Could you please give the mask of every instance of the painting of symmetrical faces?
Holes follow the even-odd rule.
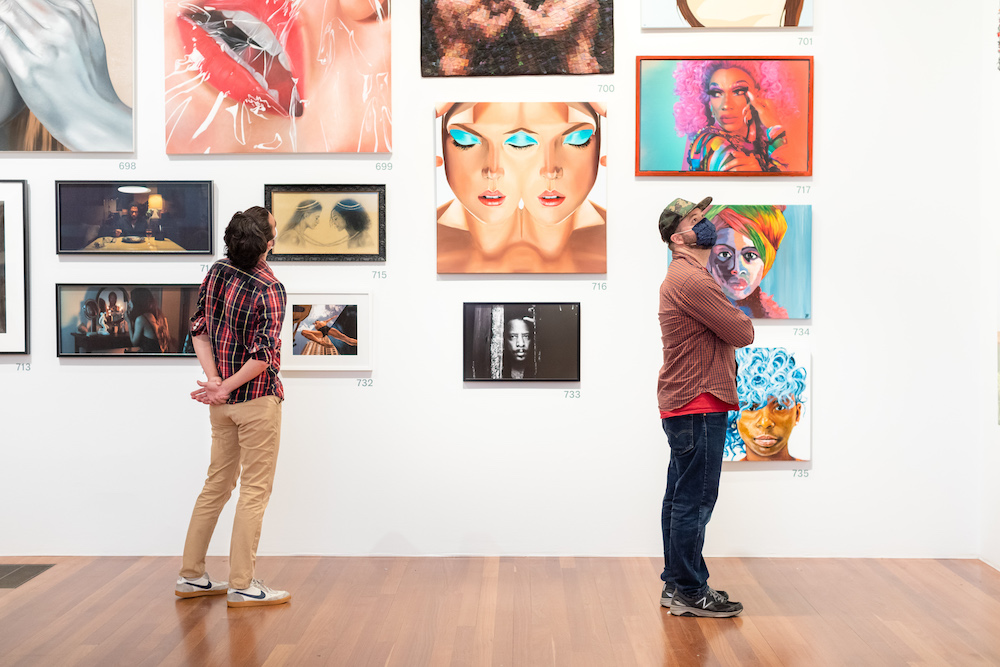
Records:
[[[771,461],[806,461],[811,459],[810,414],[809,396],[811,383],[808,352],[792,351],[782,347],[748,347],[736,350],[739,411],[729,411],[724,454],[724,460],[756,462]]]
[[[312,153],[358,152],[391,152],[390,39],[389,0],[212,0],[165,0],[166,153],[170,154],[307,152]]]
[[[437,273],[606,273],[606,187],[604,142],[606,115],[605,106],[595,103],[506,102],[502,103],[451,103],[439,105],[436,132],[438,144],[437,195]]]
[[[638,82],[636,175],[749,176],[805,176],[812,174],[812,57],[776,57],[764,58],[702,59],[654,56],[638,58]]]
[[[27,2],[4,3],[0,10],[0,111],[0,151],[18,151],[130,152],[133,148],[133,3],[129,0],[78,0],[72,2],[48,0]]]
[[[423,76],[462,76],[548,74],[592,74],[613,72],[613,41],[612,0],[421,0],[421,70]]]
[[[811,205],[712,205],[704,216],[716,226],[717,239],[705,266],[729,300],[751,318],[790,319],[807,319],[811,317]]]
[[[690,28],[694,27],[717,28],[760,28],[811,27],[813,23],[813,0],[641,0],[642,28]]]

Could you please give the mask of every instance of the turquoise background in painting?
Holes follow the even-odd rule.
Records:
[[[673,114],[673,106],[679,99],[674,92],[675,81],[672,73],[681,60],[641,60],[640,69],[639,161],[639,169],[643,171],[681,171],[686,142],[686,138],[677,136]]]
[[[784,215],[788,225],[788,230],[777,252],[775,262],[771,270],[763,279],[760,286],[762,291],[772,296],[778,305],[785,308],[790,319],[809,319],[811,315],[811,205],[795,205],[786,207]]]
[[[771,269],[761,282],[760,289],[765,293],[771,296],[778,305],[786,309],[789,319],[811,319],[811,258],[812,254],[811,241],[811,205],[791,205],[786,207],[784,214],[787,224],[787,231],[777,252],[775,261]],[[668,250],[668,260],[672,258]]]

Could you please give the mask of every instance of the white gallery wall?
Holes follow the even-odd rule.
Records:
[[[986,290],[993,289],[995,298],[983,298],[980,311],[983,322],[977,326],[982,329],[982,341],[976,345],[993,345],[992,329],[996,327],[998,351],[1000,351],[1000,244],[1000,233],[997,228],[1000,217],[997,212],[996,198],[997,186],[1000,181],[1000,166],[995,159],[998,150],[998,134],[991,131],[985,139],[984,150],[980,156],[978,192],[978,213],[975,217],[980,230],[982,242],[978,244],[979,280]],[[1000,466],[1000,420],[983,420],[981,439],[982,449],[982,463],[978,466],[982,476],[981,558],[1000,570],[1000,487],[996,473]],[[982,89],[983,107],[995,111],[1000,108],[1000,55],[991,35],[983,43],[983,52],[993,58],[984,57],[980,77],[992,83]],[[982,23],[986,27],[998,22],[997,7],[984,1]],[[992,397],[993,377],[988,382],[984,376],[977,392]],[[999,362],[996,389],[1000,395],[1000,364]]]
[[[194,359],[62,359],[55,357],[55,282],[200,282],[208,257],[104,257],[55,255],[55,180],[205,179],[215,182],[217,248],[231,213],[263,201],[263,184],[387,183],[388,262],[357,265],[282,263],[273,267],[289,291],[369,291],[373,294],[375,371],[361,374],[287,374],[281,455],[260,546],[260,554],[523,554],[654,555],[660,552],[659,516],[668,450],[658,417],[654,387],[661,357],[656,311],[667,256],[654,222],[671,199],[714,196],[717,202],[813,205],[813,320],[803,323],[759,322],[758,343],[808,345],[812,354],[812,462],[749,468],[728,463],[705,547],[709,555],[979,557],[1000,566],[1000,491],[991,474],[1000,467],[993,329],[997,320],[996,147],[996,2],[982,0],[975,11],[945,12],[937,2],[816,0],[815,30],[708,32],[640,31],[638,2],[615,2],[616,74],[602,76],[427,79],[419,77],[419,2],[395,2],[393,10],[393,152],[378,156],[166,156],[164,150],[162,15],[158,3],[138,3],[135,171],[119,171],[122,155],[22,155],[0,158],[0,178],[28,180],[31,222],[31,355],[0,358],[0,444],[6,473],[0,489],[0,555],[180,554],[190,511],[209,463],[208,410],[188,397],[201,373]],[[435,271],[434,102],[508,99],[608,101],[608,274],[582,276],[438,276]],[[812,178],[635,178],[635,55],[815,55],[814,174]],[[462,302],[489,301],[579,301],[582,305],[582,382],[520,386],[462,383]],[[211,552],[227,553],[232,508],[226,509]],[[809,328],[809,336],[794,336],[792,325]],[[976,249],[978,233],[991,241]]]

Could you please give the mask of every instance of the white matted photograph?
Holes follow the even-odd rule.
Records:
[[[372,299],[370,293],[289,293],[281,338],[282,369],[286,371],[367,371],[373,369],[372,339]]]

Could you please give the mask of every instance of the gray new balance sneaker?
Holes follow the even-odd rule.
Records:
[[[668,587],[668,584],[664,584],[661,594],[660,606],[670,608],[674,594],[674,587]],[[714,591],[728,601],[729,597],[727,592],[723,590]]]
[[[259,580],[254,579],[249,587],[244,589],[237,589],[229,588],[227,594],[227,607],[245,607],[277,605],[289,602],[291,598],[290,592],[279,590],[272,590]]]
[[[227,581],[212,581],[207,571],[199,578],[195,579],[191,579],[183,577],[178,578],[175,587],[175,595],[182,598],[189,598],[205,596],[220,595],[226,593],[228,586]]]
[[[717,591],[707,587],[705,592],[695,598],[690,598],[675,589],[670,608],[670,614],[677,616],[690,616],[724,618],[738,616],[743,610],[743,604],[731,601],[724,597]]]

